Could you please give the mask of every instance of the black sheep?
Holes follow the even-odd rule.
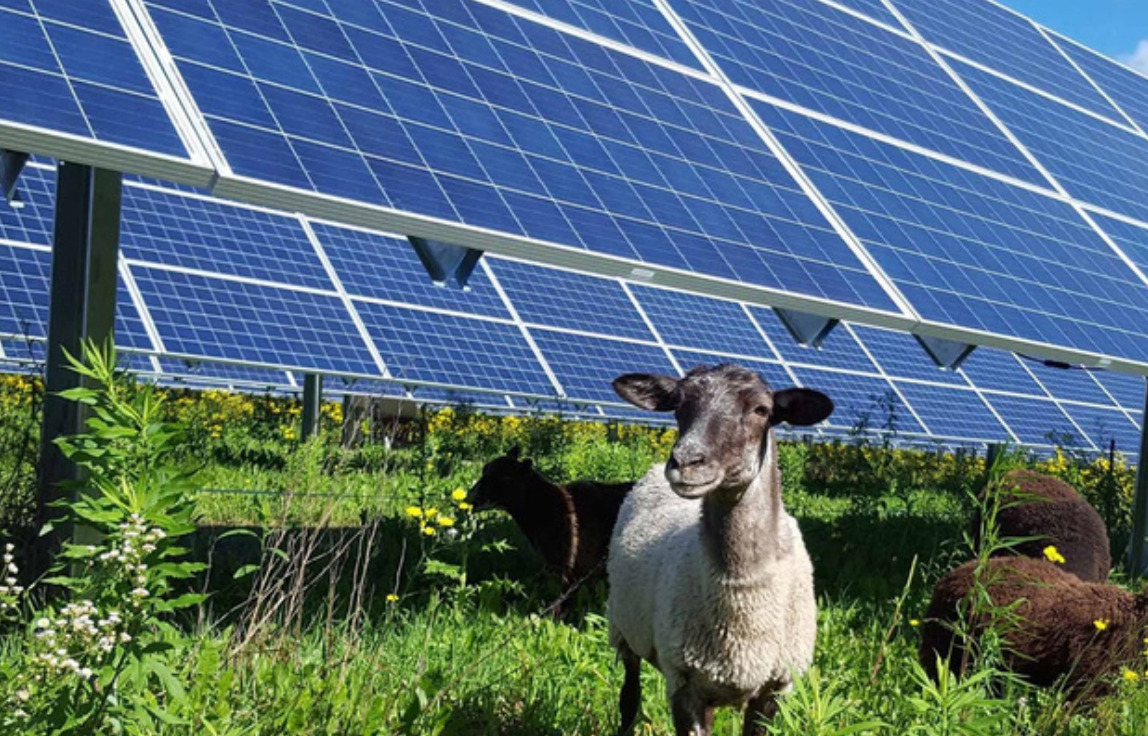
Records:
[[[604,577],[609,542],[622,502],[634,483],[602,483],[591,481],[576,481],[563,486],[551,482],[538,472],[530,459],[519,459],[520,449],[516,447],[485,465],[481,476],[469,493],[469,501],[478,509],[497,507],[508,511],[548,569],[559,575],[564,589],[579,581]]]
[[[980,637],[989,625],[998,625],[1003,641],[1004,666],[1037,686],[1049,686],[1065,675],[1071,693],[1097,695],[1107,690],[1103,678],[1119,671],[1122,665],[1143,667],[1144,638],[1148,630],[1148,591],[1138,596],[1109,584],[1085,582],[1048,561],[1019,557],[989,559],[980,577],[991,601],[991,608],[969,623],[973,638]],[[958,607],[968,609],[977,562],[973,560],[953,570],[937,583],[921,632],[920,662],[935,679],[937,657],[949,657],[949,668],[956,673],[962,673],[972,656],[966,651],[965,640],[954,633],[952,626],[959,616]]]
[[[1094,508],[1070,485],[1061,480],[1026,469],[1017,469],[1006,474],[998,488],[1000,507],[997,517],[997,531],[999,538],[1031,537],[1035,539],[993,552],[995,556],[1016,555],[1042,559],[1046,548],[1053,545],[1064,560],[1063,569],[1088,582],[1103,582],[1107,580],[1111,567],[1110,544],[1105,524]],[[979,511],[974,520],[974,533],[980,545],[981,517]],[[989,488],[981,495],[984,501]]]

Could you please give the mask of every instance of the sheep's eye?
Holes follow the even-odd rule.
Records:
[[[753,413],[761,417],[768,417],[770,413],[769,407],[762,405],[760,405],[754,408]]]

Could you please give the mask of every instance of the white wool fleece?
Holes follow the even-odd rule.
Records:
[[[816,634],[816,613],[811,564],[796,521],[779,507],[779,556],[758,567],[754,574],[733,580],[705,551],[701,536],[701,501],[681,498],[669,488],[662,465],[656,465],[637,483],[623,505],[611,541],[608,568],[610,588],[608,604],[611,643],[617,648],[624,642],[637,655],[656,664],[666,678],[671,695],[688,680],[730,704],[750,697],[764,684],[777,691],[789,688],[793,674],[806,670],[812,660]]]

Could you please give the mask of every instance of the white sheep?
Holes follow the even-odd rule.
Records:
[[[805,426],[822,421],[834,408],[827,396],[808,389],[790,389],[773,393],[757,374],[732,364],[693,369],[683,379],[630,373],[614,380],[614,388],[624,398],[644,410],[675,411],[680,433],[667,464],[653,467],[626,498],[614,530],[608,562],[610,639],[626,670],[620,698],[621,734],[633,733],[641,700],[639,673],[641,660],[649,661],[665,675],[677,736],[709,736],[716,706],[747,706],[743,734],[764,734],[763,722],[776,712],[776,695],[789,689],[793,674],[806,670],[812,659],[817,627],[811,564],[795,520],[783,508],[773,426],[781,422]]]

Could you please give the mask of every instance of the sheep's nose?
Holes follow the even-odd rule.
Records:
[[[703,452],[693,449],[675,448],[671,454],[670,463],[672,468],[687,469],[704,464],[706,458]]]

